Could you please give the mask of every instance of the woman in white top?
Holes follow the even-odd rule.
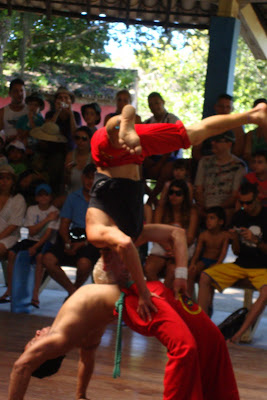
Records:
[[[13,190],[15,182],[15,173],[13,169],[10,165],[7,164],[0,167],[0,259],[4,258],[7,254],[7,250],[13,246],[17,242],[19,238],[19,228],[22,224],[26,209],[26,203],[22,195],[18,194],[13,196]]]
[[[68,192],[72,192],[78,190],[82,185],[81,179],[83,170],[86,165],[92,162],[91,149],[90,140],[91,142],[91,130],[86,126],[82,126],[76,130],[74,138],[76,146],[74,150],[69,152],[66,157],[65,164],[65,182],[68,187]]]

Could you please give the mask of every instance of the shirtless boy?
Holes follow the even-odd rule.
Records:
[[[97,247],[113,249],[118,253],[130,272],[137,286],[139,295],[139,313],[144,318],[151,318],[150,311],[155,311],[155,307],[151,300],[151,295],[146,286],[140,261],[134,242],[143,230],[143,186],[140,180],[139,167],[147,156],[166,153],[198,144],[209,137],[214,136],[231,129],[249,123],[267,126],[267,105],[262,103],[253,109],[245,113],[225,115],[218,115],[210,117],[188,127],[184,127],[181,121],[177,121],[177,124],[160,124],[134,125],[135,117],[135,111],[133,107],[128,105],[123,108],[121,115],[112,117],[104,128],[97,131],[92,138],[91,145],[92,156],[97,167],[97,171],[94,184],[92,189],[91,200],[86,218],[86,230],[88,240]],[[174,289],[176,296],[180,292],[185,292],[187,285],[187,267],[177,267],[175,271]]]
[[[206,230],[199,235],[196,249],[189,266],[188,275],[188,292],[191,297],[193,296],[194,288],[194,284],[197,280],[203,270],[210,267],[212,264],[222,263],[226,255],[229,242],[228,232],[223,229],[226,220],[226,216],[223,208],[218,206],[209,208],[206,212]]]

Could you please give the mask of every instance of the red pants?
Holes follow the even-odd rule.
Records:
[[[156,124],[145,124],[135,125],[136,132],[139,136],[142,147],[142,154],[138,156],[130,153],[121,148],[118,149],[113,147],[108,140],[106,128],[104,127],[95,132],[91,141],[91,151],[94,162],[97,166],[110,167],[134,163],[141,165],[145,157],[153,155],[159,155],[175,151],[181,148],[188,148],[191,144],[190,142],[183,124],[180,120],[175,124],[162,123]]]
[[[194,304],[190,307],[185,306],[183,302],[175,300],[173,292],[158,281],[147,283],[149,290],[161,296],[161,298],[151,297],[158,310],[153,316],[152,321],[143,321],[136,311],[138,303],[138,297],[135,285],[128,289],[122,290],[126,293],[123,314],[123,319],[130,328],[143,335],[154,336],[167,348],[168,360],[165,371],[164,382],[164,400],[239,400],[239,395],[231,363],[225,341],[220,331],[200,308]]]

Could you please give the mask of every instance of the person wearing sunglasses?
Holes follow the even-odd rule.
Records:
[[[91,149],[90,143],[92,134],[90,129],[86,126],[82,126],[76,130],[74,137],[76,147],[71,151],[67,154],[65,162],[65,183],[67,186],[67,191],[70,193],[77,190],[81,188],[82,184],[82,172],[85,166],[92,162]]]
[[[230,226],[231,218],[234,212],[235,203],[240,185],[243,178],[247,171],[245,163],[231,152],[232,146],[235,141],[235,137],[233,131],[228,131],[211,138],[211,142],[213,155],[204,157],[200,161],[198,165],[195,181],[195,198],[200,216],[204,221],[206,209],[216,206],[222,206],[225,210],[227,219],[226,221],[226,225]]]
[[[211,306],[214,288],[218,289],[221,293],[225,288],[233,286],[240,279],[248,278],[251,283],[259,292],[259,297],[253,305],[248,313],[244,322],[238,331],[231,339],[232,342],[239,342],[244,332],[255,323],[257,319],[264,309],[267,303],[267,222],[267,210],[258,199],[258,192],[257,185],[245,181],[241,186],[239,192],[238,200],[241,207],[233,216],[232,227],[229,231],[229,237],[232,242],[232,249],[237,258],[234,263],[230,263],[218,264],[202,272],[199,284],[199,296],[198,301],[203,310],[208,313],[208,308]]]
[[[178,179],[171,181],[167,194],[165,202],[157,206],[155,210],[154,223],[159,224],[165,224],[178,226],[185,229],[188,249],[189,257],[193,254],[198,226],[198,215],[196,207],[192,204],[187,183],[183,179],[177,180]],[[160,276],[164,275],[165,279],[164,283],[167,287],[171,288],[173,284],[174,278],[175,261],[172,252],[155,242],[145,263],[145,275],[148,281],[158,280]]]

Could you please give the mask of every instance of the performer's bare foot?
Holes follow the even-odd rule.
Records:
[[[120,126],[118,137],[119,144],[126,150],[132,154],[137,154],[137,155],[141,154],[142,150],[140,143],[140,139],[135,130],[134,124],[135,122],[135,108],[130,105],[126,105],[122,110]]]
[[[231,337],[231,338],[227,340],[228,343],[232,343],[237,344],[239,343],[241,339],[241,335],[237,332],[236,334]]]
[[[249,113],[249,119],[248,123],[251,123],[256,124],[260,126],[265,126],[267,129],[267,105],[264,103],[259,103],[257,106],[252,109]]]

